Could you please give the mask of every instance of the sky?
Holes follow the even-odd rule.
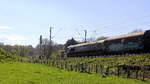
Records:
[[[31,45],[35,46],[38,44],[40,35],[43,35],[43,38],[49,38],[49,28],[52,27],[52,35],[53,39],[51,39],[59,44],[63,44],[69,39],[73,37],[77,40],[82,41],[84,37],[84,31],[82,30],[87,30],[88,34],[87,35],[88,38],[93,37],[91,38],[96,38],[102,36],[110,36],[108,37],[119,35],[126,34],[136,29],[139,29],[146,30],[150,29],[150,0],[0,0],[0,42],[4,42],[5,44],[9,44],[13,45],[17,44],[22,45]]]

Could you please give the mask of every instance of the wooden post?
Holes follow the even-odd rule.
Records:
[[[128,70],[127,73],[127,78],[131,78],[130,77],[131,73],[130,75],[130,70]]]
[[[142,81],[145,81],[145,71],[143,71]]]
[[[96,63],[96,71],[94,72],[98,73],[98,65]]]
[[[118,67],[117,71],[118,69],[117,74],[119,78],[120,75],[120,67]]]
[[[109,65],[106,69],[106,75],[109,75]]]
[[[101,74],[103,74],[103,66],[101,64]]]
[[[134,78],[138,79],[138,74],[139,70],[136,70],[135,75],[136,77]]]

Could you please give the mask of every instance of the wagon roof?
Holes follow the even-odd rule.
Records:
[[[132,33],[123,35],[111,37],[106,39],[107,40],[112,40],[124,38],[137,36],[144,35],[144,32],[138,32],[136,33]]]
[[[93,44],[97,43],[101,43],[105,41],[104,40],[101,40],[93,42],[84,43],[73,45],[68,46],[68,48],[81,46]]]

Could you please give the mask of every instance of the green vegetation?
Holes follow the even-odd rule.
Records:
[[[14,61],[18,59],[19,57],[18,56],[14,56],[8,52],[1,48],[0,49],[0,62],[9,61]]]
[[[147,80],[147,78],[149,78],[150,71],[148,70],[150,69],[142,68],[146,65],[150,65],[150,60],[149,62],[150,56],[150,55],[146,54],[142,54],[144,55],[136,55],[121,57],[107,57],[91,58],[67,58],[63,60],[61,59],[50,60],[44,63],[46,64],[57,67],[63,69],[67,69],[69,71],[75,71],[87,73],[94,73],[103,75],[107,76],[112,75],[119,76],[125,78],[133,78],[141,80]],[[132,66],[133,67],[131,70],[129,67],[126,69],[124,69],[117,66],[124,65]],[[141,68],[139,69],[133,68],[135,67],[133,66],[138,66]],[[39,62],[42,63],[44,62]]]
[[[23,57],[15,55],[12,55],[9,51],[3,50],[5,49],[0,48],[0,62],[5,62],[12,61],[10,62],[14,61],[13,62],[19,61],[24,62],[28,62],[30,60],[29,57]]]
[[[111,76],[104,78],[101,77],[101,76],[93,74],[87,74],[75,72],[70,72],[56,68],[47,66],[45,65],[37,64],[25,63],[13,62],[10,62],[6,63],[0,63],[0,84],[149,84],[150,82],[143,82],[138,80],[121,78]]]
[[[64,60],[70,63],[71,64],[82,63],[97,64],[101,64],[107,66],[113,67],[114,66],[126,64],[127,65],[141,65],[139,66],[144,65],[150,65],[150,60],[149,62],[150,58],[150,55],[144,54],[142,55],[136,55],[121,57],[105,57],[91,58],[71,58]]]
[[[28,57],[15,56],[5,50],[0,48],[0,84],[149,84],[150,82],[147,78],[146,81],[147,82],[144,82],[140,80],[130,79],[113,76],[111,76],[111,72],[115,71],[116,73],[117,69],[113,67],[115,67],[119,65],[124,65],[122,64],[131,65],[141,65],[139,66],[146,65],[150,65],[150,60],[149,62],[150,56],[148,55],[140,55],[125,57],[112,57],[90,58],[74,58],[60,59],[54,58],[56,59],[46,60],[36,60],[36,63],[42,63],[42,64],[24,63],[17,62],[15,61],[28,62],[34,62],[34,60],[31,61]],[[61,51],[57,51],[59,52],[54,52],[52,55],[57,57],[61,55],[57,54],[63,52]],[[110,73],[110,75],[104,76],[99,75],[104,73],[108,72]],[[96,69],[96,66],[94,65],[101,65],[105,67],[100,67]],[[59,68],[56,68],[48,66],[47,65],[51,65],[57,67]],[[109,65],[109,72],[107,69]],[[83,71],[84,73],[79,73]],[[93,73],[91,74],[86,74],[88,73]],[[47,64],[45,65],[41,65],[44,64]]]

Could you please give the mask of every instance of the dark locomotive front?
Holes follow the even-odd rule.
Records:
[[[144,35],[144,49],[146,52],[150,52],[150,30],[147,30]]]

